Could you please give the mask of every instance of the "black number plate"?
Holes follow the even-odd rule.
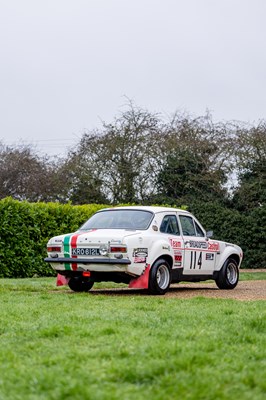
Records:
[[[72,251],[72,256],[96,256],[100,255],[99,250],[98,248],[73,248]]]

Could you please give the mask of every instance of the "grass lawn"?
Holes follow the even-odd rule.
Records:
[[[219,399],[242,400],[264,400],[266,395],[266,301],[241,301],[217,299],[197,298],[183,300],[158,296],[136,295],[113,295],[73,293],[63,288],[55,288],[55,278],[0,280],[0,400],[50,400],[69,399],[73,400],[148,399],[215,400]],[[249,279],[247,273],[241,273],[241,279]]]
[[[243,272],[241,271],[240,275],[240,279],[241,281],[252,280],[266,280],[266,270],[265,268],[265,272]]]

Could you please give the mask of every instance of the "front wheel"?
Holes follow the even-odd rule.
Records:
[[[79,277],[71,277],[69,280],[68,285],[70,289],[76,292],[85,292],[89,291],[92,287],[95,281],[89,280],[81,276],[77,276]]]
[[[228,258],[221,269],[218,274],[218,276],[215,282],[219,289],[234,289],[236,286],[238,282],[239,278],[239,271],[237,262],[233,259],[232,258]]]
[[[166,260],[162,259],[158,259],[154,264],[151,269],[149,279],[149,289],[148,289],[151,294],[160,295],[161,295],[165,294],[168,289],[170,285],[171,278],[170,267]]]

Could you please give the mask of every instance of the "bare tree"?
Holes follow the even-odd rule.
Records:
[[[160,134],[160,122],[157,116],[139,108],[130,103],[128,109],[124,112],[110,124],[103,124],[103,130],[90,133],[85,133],[80,143],[76,152],[72,154],[71,158],[76,160],[81,168],[84,174],[91,178],[101,183],[101,189],[105,196],[113,203],[138,202],[143,200],[148,195],[154,191],[154,184],[158,167],[158,160],[157,156],[160,148],[160,144],[158,139]]]
[[[65,186],[65,180],[60,179],[58,166],[59,162],[53,162],[46,156],[41,157],[36,154],[31,146],[26,146],[10,147],[2,145],[0,147],[0,198],[11,196],[12,198],[20,200],[37,201],[56,201],[65,200],[67,193]]]

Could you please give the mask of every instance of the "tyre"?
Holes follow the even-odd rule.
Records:
[[[84,277],[78,276],[80,277],[71,277],[68,283],[70,289],[76,292],[85,292],[89,291],[92,287],[94,283],[94,281],[86,279]]]
[[[236,286],[238,282],[239,278],[239,271],[237,262],[233,259],[232,258],[228,258],[219,272],[218,275],[217,279],[215,281],[218,288],[223,289],[234,289]]]
[[[170,267],[166,260],[162,259],[158,259],[154,264],[151,269],[149,279],[149,293],[156,295],[162,295],[166,293],[170,285],[171,277]]]

